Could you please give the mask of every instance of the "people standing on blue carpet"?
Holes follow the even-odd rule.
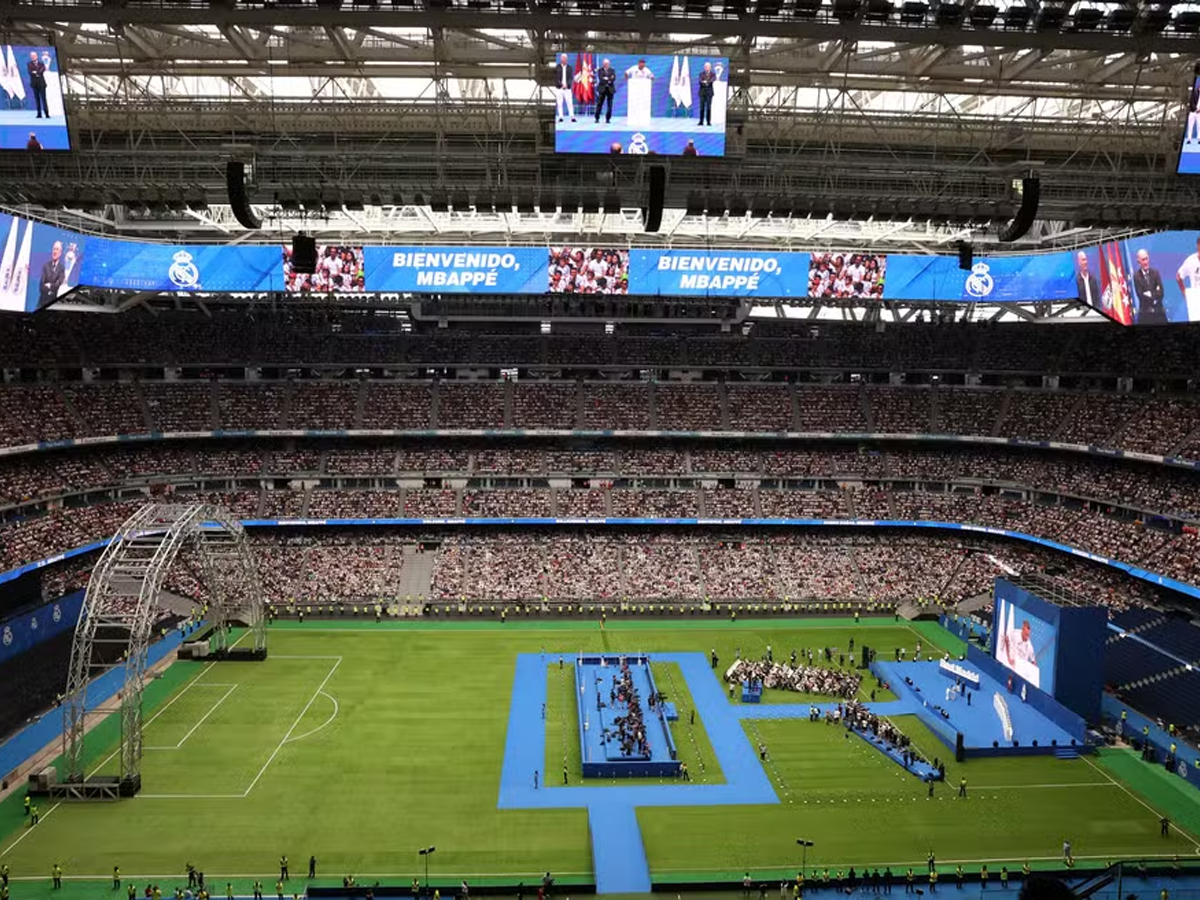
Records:
[[[981,866],[980,873],[980,877],[981,889],[986,890],[989,874],[986,864]]]
[[[535,768],[533,775],[533,785],[535,790],[538,789],[539,773]]]
[[[884,886],[886,895],[891,893],[893,876],[889,866],[885,868],[884,875]]]

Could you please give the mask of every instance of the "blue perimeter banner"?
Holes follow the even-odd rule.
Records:
[[[639,295],[682,296],[807,297],[810,257],[808,253],[676,249],[672,250],[630,250],[629,293]]]
[[[455,293],[524,293],[543,294],[548,291],[548,250],[540,247],[503,248],[499,247],[367,247],[363,247],[366,288],[368,292]]]
[[[957,257],[888,255],[883,295],[884,300],[915,300],[973,302],[1024,302],[1044,300],[1077,300],[1073,254],[1062,252],[1032,256],[977,258],[970,272],[959,269]]]
[[[233,292],[283,291],[283,269],[279,248],[274,245],[167,245],[101,238],[89,238],[80,281],[88,286],[134,290]]]
[[[0,624],[0,663],[21,654],[42,642],[76,626],[84,598],[84,591],[80,590],[26,613],[18,615]]]

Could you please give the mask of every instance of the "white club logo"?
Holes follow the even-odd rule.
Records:
[[[173,255],[173,262],[168,272],[168,276],[171,282],[178,287],[184,289],[193,288],[198,285],[200,276],[199,272],[190,253],[183,249]]]
[[[990,273],[989,266],[982,261],[974,265],[965,282],[965,290],[971,296],[977,298],[987,297],[994,290],[994,280]]]
[[[30,620],[30,626],[31,630],[35,631],[39,628],[37,617],[33,615]]]
[[[53,622],[57,623],[61,621],[62,616],[62,612],[59,604],[54,604],[52,611],[52,618]]]
[[[6,626],[3,631],[2,641],[4,646],[10,646],[13,641],[13,634],[10,626]]]
[[[627,149],[627,153],[635,155],[648,155],[649,149],[645,135],[639,132],[633,134],[631,142]]]

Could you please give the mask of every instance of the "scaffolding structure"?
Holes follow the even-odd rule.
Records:
[[[79,799],[107,799],[135,794],[140,788],[143,747],[143,693],[157,601],[180,551],[188,548],[197,556],[211,624],[210,655],[221,658],[229,653],[228,632],[236,624],[248,627],[252,648],[246,648],[253,658],[265,658],[266,638],[264,608],[257,568],[241,524],[222,508],[201,503],[154,503],[141,507],[121,527],[94,567],[75,633],[63,710],[63,781],[52,790],[61,796]],[[120,776],[89,779],[85,771],[84,738],[89,714],[120,712]],[[124,660],[124,682],[115,708],[88,707],[88,685],[102,672],[108,670],[118,653]]]

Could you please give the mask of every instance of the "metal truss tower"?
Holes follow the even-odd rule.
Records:
[[[64,794],[72,797],[132,795],[140,788],[143,721],[143,689],[155,615],[152,611],[180,549],[189,548],[197,554],[208,604],[208,618],[213,628],[210,647],[218,655],[227,650],[228,629],[236,623],[249,627],[255,653],[265,655],[266,635],[262,595],[257,569],[240,523],[222,508],[203,504],[152,503],[139,509],[122,526],[94,567],[74,637],[64,709],[63,751],[65,771],[62,775]],[[124,685],[118,696],[121,725],[119,782],[107,779],[90,791],[85,777],[84,742],[88,714],[115,710],[87,707],[87,687],[92,679],[112,665],[118,655],[124,655]],[[111,652],[114,645],[124,653]]]

